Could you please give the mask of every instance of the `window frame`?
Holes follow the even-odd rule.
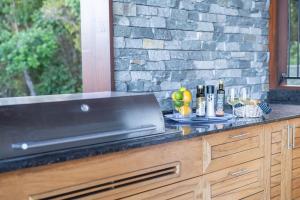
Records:
[[[114,90],[114,72],[113,59],[114,55],[113,46],[113,17],[112,0],[80,0],[81,22],[81,35],[82,57],[82,75],[83,93],[90,92],[110,91]]]
[[[286,80],[281,79],[281,74],[286,73],[287,71],[288,60],[289,34],[288,26],[289,22],[288,18],[289,18],[288,6],[289,0],[271,0],[269,14],[270,14],[269,29],[269,49],[270,53],[269,72],[269,82],[270,90],[284,89],[285,90],[300,90],[300,86],[290,86],[286,84]]]

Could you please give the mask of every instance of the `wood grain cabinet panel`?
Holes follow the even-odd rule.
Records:
[[[270,188],[268,192],[267,199],[295,200],[300,198],[300,119],[295,119],[293,120],[273,123],[273,124],[266,125],[265,132],[266,138],[270,138],[270,148],[266,154],[270,155],[269,164],[267,164],[269,167],[269,182]],[[266,160],[268,160],[268,156],[266,156]]]
[[[265,182],[266,186],[266,199],[284,199],[284,192],[282,192],[282,187],[284,187],[285,183],[283,178],[285,177],[285,168],[283,160],[285,156],[285,151],[286,147],[285,143],[286,139],[288,123],[286,120],[282,122],[278,122],[266,125],[265,126],[265,136],[266,144],[265,161],[266,169],[265,173],[267,173]]]
[[[242,199],[243,200],[264,200],[265,198],[265,194],[263,191],[255,194],[254,194]]]
[[[0,174],[0,199],[18,200],[27,199],[35,200],[46,199],[75,199],[80,197],[80,199],[117,199],[175,183],[185,180],[200,176],[202,173],[202,142],[200,137],[195,139],[169,143],[115,153],[102,156],[96,156],[89,158],[45,166],[20,170],[12,173]]]
[[[225,132],[221,134],[215,134],[204,136],[203,141],[203,173],[205,174],[209,173],[223,169],[227,167],[233,166],[253,160],[264,156],[264,132],[262,126],[256,126],[254,127],[244,128]]]
[[[291,195],[293,200],[296,199],[300,199],[300,119],[290,120],[289,122],[292,127],[291,142],[291,165],[290,163],[291,171],[291,180],[290,186],[291,184]]]
[[[253,199],[257,198],[262,195],[257,194],[264,191],[264,161],[262,158],[256,160],[245,163],[208,174],[203,176],[203,199],[208,200],[236,200],[245,199],[253,197]]]
[[[161,187],[161,188],[149,191],[139,194],[124,198],[124,200],[202,200],[202,190],[201,186],[202,182],[201,181],[202,177],[200,177],[188,180],[174,184],[167,186]]]

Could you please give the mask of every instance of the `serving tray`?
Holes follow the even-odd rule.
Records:
[[[233,115],[228,113],[224,113],[226,114],[222,117],[199,117],[195,114],[197,113],[193,113],[188,117],[183,117],[179,114],[177,113],[175,114],[168,114],[164,115],[166,118],[177,122],[184,123],[212,123],[225,122],[233,118]]]

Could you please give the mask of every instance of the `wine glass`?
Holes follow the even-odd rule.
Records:
[[[235,118],[235,107],[239,102],[238,92],[237,88],[230,88],[227,93],[227,103],[232,106],[232,114]]]
[[[241,104],[244,105],[248,105],[250,103],[251,97],[251,91],[250,87],[242,87],[240,90],[240,95],[239,99]]]
[[[241,104],[243,105],[243,117],[245,117],[246,111],[246,105],[249,105],[251,98],[251,88],[249,87],[242,87],[240,90],[240,95],[239,99]]]

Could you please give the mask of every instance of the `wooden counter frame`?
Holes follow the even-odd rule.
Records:
[[[284,89],[285,90],[300,90],[300,86],[292,86],[286,85],[286,81],[281,79],[281,75],[287,72],[288,58],[288,43],[289,43],[288,39],[289,35],[288,26],[289,22],[288,21],[288,0],[271,0],[270,2],[269,15],[270,13],[269,28],[269,49],[270,53],[269,72],[269,86],[270,90]]]
[[[113,51],[113,17],[112,0],[80,0],[81,14],[81,34],[82,56],[82,72],[83,88],[83,92],[91,92],[110,91],[114,90],[114,82]]]

